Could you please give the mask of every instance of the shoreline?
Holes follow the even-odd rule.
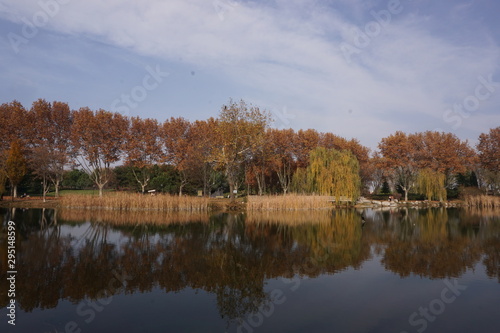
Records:
[[[474,207],[461,200],[457,200],[441,202],[437,201],[399,201],[377,200],[363,199],[352,205],[345,204],[337,205],[331,202],[327,207],[319,207],[315,208],[307,207],[297,207],[292,205],[288,206],[285,204],[279,207],[268,208],[264,207],[254,208],[250,208],[247,197],[231,200],[226,198],[222,199],[210,198],[206,210],[208,212],[234,212],[257,211],[312,211],[329,209],[348,208],[363,208],[382,209],[401,208],[436,208],[440,207],[449,208],[461,208]],[[133,211],[155,211],[159,212],[166,211],[183,211],[184,209],[173,207],[169,209],[139,207],[125,207],[122,205],[100,206],[96,205],[86,205],[82,206],[72,205],[63,205],[60,198],[53,198],[47,199],[44,203],[41,197],[19,198],[11,201],[10,197],[4,197],[4,200],[0,201],[0,208],[46,208],[53,209],[60,208],[86,210]]]

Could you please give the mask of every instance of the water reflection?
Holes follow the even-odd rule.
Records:
[[[176,292],[187,288],[200,289],[216,295],[218,310],[223,318],[234,319],[256,311],[259,306],[271,300],[264,287],[266,280],[279,277],[290,278],[297,276],[315,277],[324,274],[335,274],[350,267],[357,268],[374,256],[380,256],[385,269],[396,273],[403,277],[414,275],[431,278],[459,277],[467,270],[481,264],[485,266],[488,276],[500,280],[500,222],[498,215],[452,209],[438,209],[410,210],[368,211],[345,210],[308,212],[219,215],[171,215],[143,213],[121,215],[115,212],[64,211],[48,210],[0,210],[0,221],[3,221],[0,242],[2,273],[6,271],[6,222],[10,219],[17,221],[18,231],[17,248],[18,290],[23,290],[17,297],[18,305],[26,311],[56,307],[62,299],[77,303],[84,299],[96,300],[103,297],[103,290],[109,293],[126,293],[147,292],[159,287],[166,292]],[[0,278],[0,306],[5,307],[8,303],[6,278],[3,274]],[[109,281],[116,280],[117,271],[127,275],[126,282],[110,290]],[[366,225],[361,223],[361,213],[365,215]]]

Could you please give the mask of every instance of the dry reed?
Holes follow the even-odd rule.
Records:
[[[82,195],[66,195],[61,197],[60,201],[62,207],[70,208],[89,209],[102,209],[124,211],[149,211],[170,211],[193,212],[205,212],[210,210],[209,199],[204,197],[175,196],[173,195],[157,195],[153,196],[130,193],[120,193],[107,194],[102,197]]]
[[[329,202],[334,198],[329,196],[309,195],[287,194],[289,195],[284,195],[274,196],[270,195],[266,196],[248,196],[247,209],[249,211],[294,211],[303,210],[326,209],[330,209],[333,207],[333,203]]]
[[[500,197],[496,196],[478,195],[474,195],[476,196],[466,196],[465,198],[465,202],[466,206],[470,207],[481,208],[486,208],[490,209],[495,208],[500,208]]]

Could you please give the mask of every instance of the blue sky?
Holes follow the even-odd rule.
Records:
[[[217,116],[222,105],[230,99],[243,99],[271,112],[276,120],[273,126],[279,128],[313,128],[358,140],[374,150],[381,139],[399,130],[407,132],[434,130],[452,132],[475,145],[479,134],[500,125],[500,2],[492,0],[444,1],[416,0],[365,1],[351,0],[323,1],[292,0],[256,1],[230,0],[154,0],[144,1],[122,0],[0,0],[0,103],[16,99],[29,108],[35,99],[66,101],[74,110],[84,106],[163,120],[172,116],[194,120]]]

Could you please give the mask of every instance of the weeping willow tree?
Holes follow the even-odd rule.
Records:
[[[429,201],[435,199],[441,201],[446,200],[447,195],[446,191],[445,182],[446,178],[444,174],[440,172],[427,168],[419,171],[417,178],[417,188],[418,192],[425,195]]]
[[[323,147],[318,147],[311,151],[309,158],[309,166],[305,169],[298,169],[294,176],[292,184],[295,190],[299,192],[314,193],[334,196],[337,201],[342,197],[346,197],[353,201],[356,200],[360,193],[360,186],[361,182],[359,174],[359,163],[355,156],[349,151],[341,151],[333,149],[327,149]]]

